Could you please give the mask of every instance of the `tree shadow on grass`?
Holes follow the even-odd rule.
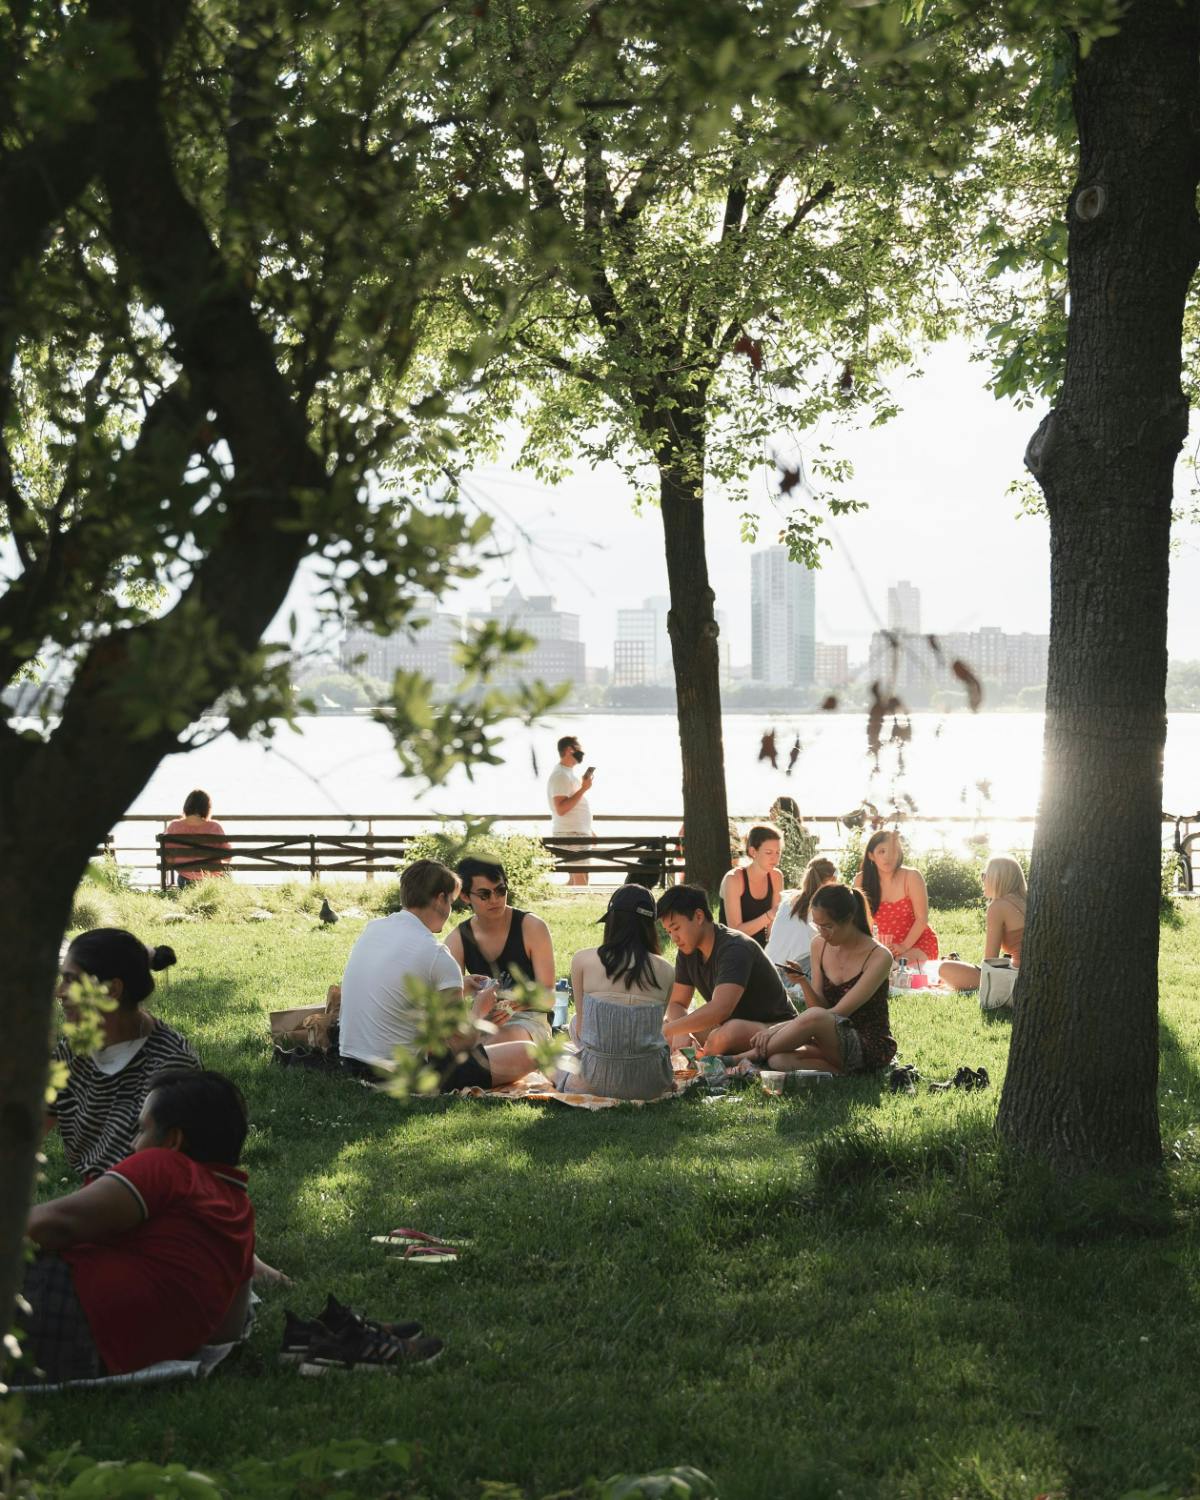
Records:
[[[1115,1497],[1162,1480],[1183,1485],[1194,1479],[1200,1417],[1161,1421],[1178,1381],[1188,1379],[1188,1333],[1194,1321],[1196,1256],[1188,1228],[1197,1191],[1170,1173],[1066,1181],[1004,1150],[987,1117],[981,1115],[940,1128],[886,1134],[870,1124],[828,1138],[814,1148],[813,1203],[847,1234],[881,1246],[863,1292],[869,1320],[879,1319],[878,1375],[890,1385],[880,1398],[899,1423],[892,1493],[917,1495],[938,1473],[954,1494],[1006,1493],[998,1475],[1001,1450],[1020,1453],[1031,1492],[1063,1490],[1074,1496]],[[838,1466],[846,1484],[855,1479],[853,1466]],[[812,1289],[815,1297],[832,1301],[830,1287]]]

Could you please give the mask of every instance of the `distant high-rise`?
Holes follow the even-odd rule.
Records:
[[[524,596],[515,585],[505,594],[492,595],[488,612],[471,617],[474,623],[489,621],[511,626],[534,638],[535,645],[528,651],[501,664],[492,680],[497,686],[507,686],[519,681],[541,680],[550,685],[565,683],[581,685],[586,681],[585,647],[579,636],[579,618],[577,614],[556,610],[553,596]]]
[[[667,625],[670,603],[666,596],[652,596],[645,599],[640,608],[621,608],[617,610],[617,628],[614,640],[612,686],[617,687],[651,685],[673,686],[675,681],[672,648]],[[715,616],[719,634],[720,680],[724,687],[732,680],[732,657],[725,615],[718,609]]]
[[[889,630],[916,635],[921,634],[921,617],[920,590],[905,579],[888,588],[887,625]]]
[[[815,646],[814,665],[814,682],[816,686],[826,688],[843,687],[849,680],[849,670],[848,647],[843,644],[830,644],[817,642]]]
[[[432,599],[419,604],[415,618],[420,622],[405,627],[387,637],[356,627],[344,636],[340,651],[343,671],[364,674],[389,683],[398,670],[415,671],[429,677],[438,686],[450,686],[458,680],[461,670],[457,658],[458,649],[463,639],[463,621],[461,616],[440,612]]]
[[[755,681],[775,686],[812,687],[814,680],[815,634],[815,585],[813,572],[790,559],[786,546],[778,545],[754,553],[751,558],[752,676]]]

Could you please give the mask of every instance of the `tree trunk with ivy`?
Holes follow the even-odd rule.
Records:
[[[1142,1168],[1159,1162],[1157,984],[1169,542],[1174,466],[1187,430],[1188,410],[1181,388],[1181,341],[1185,299],[1200,256],[1196,198],[1200,166],[1200,9],[1194,0],[1138,0],[1123,16],[1118,33],[1077,52],[1074,105],[1080,144],[1079,175],[1068,204],[1070,309],[1066,371],[1060,399],[1031,441],[1025,460],[1046,495],[1051,531],[1051,627],[1041,808],[1033,852],[1026,935],[1016,996],[1010,1062],[998,1124],[1009,1143],[1064,1170]]]

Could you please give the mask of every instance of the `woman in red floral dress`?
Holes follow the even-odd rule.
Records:
[[[903,864],[903,847],[898,833],[894,830],[876,832],[867,843],[863,864],[854,882],[855,887],[863,891],[871,908],[879,942],[887,946],[896,959],[905,958],[911,965],[939,958],[938,938],[928,923],[928,895],[924,879],[918,871]]]

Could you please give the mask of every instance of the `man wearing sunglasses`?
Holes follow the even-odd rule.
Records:
[[[579,769],[585,758],[585,751],[576,736],[563,736],[557,743],[559,761],[548,779],[547,794],[552,817],[552,834],[556,839],[565,834],[580,835],[590,842],[593,832],[592,814],[588,798],[595,767],[588,766],[582,773]],[[571,871],[568,878],[569,885],[587,885],[588,873],[583,869]],[[589,846],[586,842],[579,846],[580,859]]]
[[[462,884],[461,897],[471,908],[471,916],[448,934],[444,947],[467,974],[495,977],[500,995],[522,980],[535,982],[544,992],[547,1005],[552,1005],[555,982],[555,962],[550,931],[543,919],[509,905],[507,877],[502,865],[467,856],[456,867]],[[550,1040],[548,1011],[523,1007],[501,1026],[496,1040],[503,1042]]]

